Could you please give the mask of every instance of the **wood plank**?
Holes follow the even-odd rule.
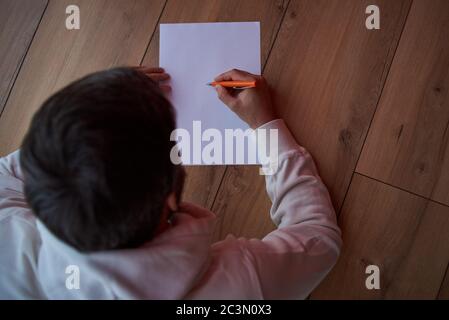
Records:
[[[254,166],[245,168],[242,175],[242,167],[238,166],[229,166],[223,179],[222,186],[219,190],[212,209],[219,217],[214,234],[213,241],[218,241],[223,239],[230,233],[239,236],[244,236],[248,238],[260,238],[273,230],[275,226],[269,217],[269,212],[271,204],[266,193],[265,186],[264,177],[259,174],[259,169]]]
[[[448,271],[449,271],[447,268],[445,277],[441,285],[440,290],[438,294],[438,299],[441,300],[449,300],[449,275]]]
[[[340,207],[350,182],[366,133],[377,103],[409,9],[410,1],[304,1],[291,1],[264,73],[273,90],[276,105],[279,115],[284,118],[297,140],[310,151],[316,161],[323,180],[329,188],[336,208]],[[264,179],[257,176],[257,167],[239,167],[227,172],[213,209],[224,219],[220,236],[231,232],[240,236],[263,236],[267,230],[263,227],[256,228],[253,223],[269,227],[267,207],[271,204],[263,191]],[[373,31],[365,28],[365,7],[370,4],[377,4],[383,14],[380,30]],[[247,230],[260,230],[259,234],[242,232]],[[253,205],[246,209],[246,203]],[[237,217],[234,212],[241,213]]]
[[[449,204],[449,43],[449,2],[444,0],[429,1],[415,0],[413,4],[387,83],[359,162],[357,168],[359,172],[445,204]]]
[[[47,0],[1,0],[0,3],[0,93],[0,116],[2,112],[8,96],[33,37],[34,34],[47,4]]]
[[[418,196],[360,175],[356,174],[352,182],[339,219],[342,230],[344,246],[340,259],[325,281],[312,294],[313,299],[435,299],[437,295],[449,261],[449,208]],[[365,285],[366,277],[366,265],[376,264],[380,269],[380,290],[368,290]]]
[[[187,1],[183,0],[168,0],[166,7],[160,21],[162,23],[199,22],[221,22],[244,21],[261,21],[261,58],[262,64],[264,64],[274,41],[277,32],[288,3],[286,0],[279,0],[275,1],[269,0],[250,0],[246,1],[234,0],[212,0],[208,1],[196,0]],[[186,167],[188,177],[183,195],[184,199],[211,208],[217,191],[225,171],[225,166],[202,167],[194,166]],[[151,42],[147,53],[143,62],[144,65],[158,65],[159,47],[159,32],[157,32]]]
[[[0,156],[5,155],[18,147],[34,112],[48,96],[70,82],[88,73],[118,65],[139,65],[163,7],[164,0],[149,1],[143,0],[124,1],[116,0],[112,1],[104,0],[93,1],[83,0],[50,1],[33,41],[0,120]],[[65,7],[70,4],[77,4],[80,9],[80,30],[67,30],[65,26]]]
[[[218,190],[225,172],[225,166],[215,166],[211,167],[199,166],[186,166],[186,179],[182,196],[184,201],[189,201],[204,207],[211,209],[215,199]]]

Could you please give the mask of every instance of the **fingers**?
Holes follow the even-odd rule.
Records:
[[[228,71],[217,76],[214,80],[215,81],[221,81],[238,80],[249,81],[256,80],[257,76],[252,74],[245,71],[240,70],[236,69],[231,69],[233,70]]]
[[[167,93],[171,92],[171,86],[167,85],[159,85],[159,87],[163,92],[167,94]]]
[[[159,67],[136,66],[131,68],[135,68],[134,69],[143,73],[148,77],[154,81],[159,84],[159,87],[164,94],[167,94],[171,92],[171,86],[167,84],[161,83],[159,82],[163,82],[169,79],[170,79],[170,75],[166,73],[164,69]]]
[[[216,86],[216,90],[217,92],[218,98],[230,108],[233,109],[234,107],[236,98],[231,95],[227,89],[221,86]]]
[[[168,80],[170,78],[169,74],[165,73],[164,68],[154,67],[136,66],[138,67],[134,67],[134,69],[143,73],[154,81],[157,82]]]
[[[179,205],[179,212],[182,212],[187,213],[193,216],[198,218],[211,216],[211,215],[210,211],[204,208],[193,203],[187,202],[181,202]]]
[[[154,81],[156,82],[168,80],[170,78],[169,74],[165,73],[148,73],[150,74],[145,74]]]
[[[164,71],[164,69],[159,67],[150,67],[142,66],[138,66],[133,68],[144,73],[163,73]]]

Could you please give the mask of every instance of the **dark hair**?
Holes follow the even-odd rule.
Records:
[[[24,191],[27,200],[37,217],[59,238],[81,251],[93,251],[137,247],[153,237],[159,225],[166,198],[176,187],[176,175],[178,168],[170,161],[170,151],[174,144],[170,139],[170,134],[176,127],[173,107],[162,94],[157,84],[142,73],[130,68],[116,68],[92,74],[72,83],[49,98],[35,115],[21,148],[20,161],[25,177]]]

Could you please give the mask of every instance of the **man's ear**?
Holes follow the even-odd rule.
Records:
[[[177,199],[176,196],[175,192],[171,192],[167,198],[166,202],[169,209],[169,210],[173,211],[177,211],[178,209]]]

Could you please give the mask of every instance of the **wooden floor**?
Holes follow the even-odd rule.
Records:
[[[311,152],[330,191],[343,233],[344,247],[340,260],[328,277],[311,295],[311,299],[449,298],[449,114],[449,1],[445,0],[213,0],[0,0],[0,156],[18,148],[34,112],[46,97],[76,78],[93,71],[120,65],[158,65],[159,22],[261,21],[263,73],[273,88],[277,109],[299,142]],[[220,218],[215,238],[220,239],[230,232],[240,236],[261,237],[274,228],[268,216],[270,203],[265,192],[264,181],[255,167],[236,166],[189,167],[185,198],[212,209]],[[81,9],[81,30],[69,31],[65,28],[65,7],[76,3]],[[381,30],[365,29],[365,8],[372,3],[380,7]],[[380,266],[381,290],[367,290],[365,268],[371,264]]]

